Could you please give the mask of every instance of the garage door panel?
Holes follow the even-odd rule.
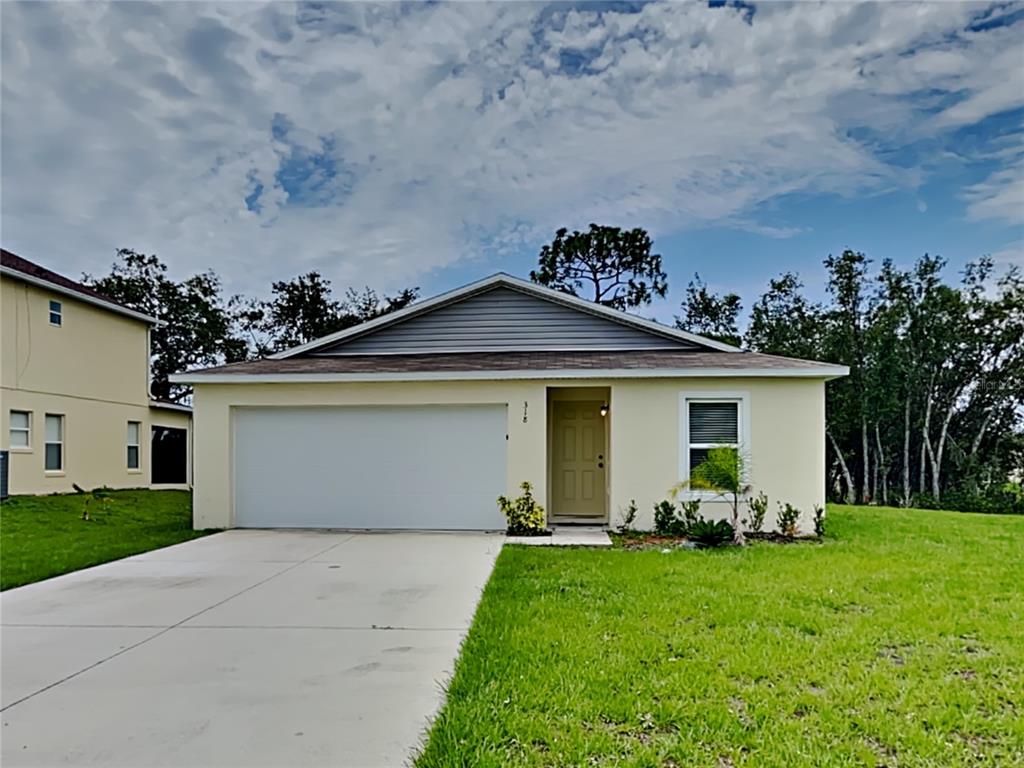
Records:
[[[497,529],[505,526],[494,500],[506,489],[506,406],[444,406],[295,408],[238,408],[234,413],[235,524],[241,527],[287,527]]]

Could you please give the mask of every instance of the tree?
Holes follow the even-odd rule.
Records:
[[[245,355],[245,343],[233,335],[231,318],[221,292],[222,286],[216,273],[209,271],[192,276],[179,283],[167,278],[167,268],[156,255],[146,255],[131,249],[118,249],[110,274],[99,279],[85,274],[82,281],[123,305],[154,317],[165,322],[151,329],[150,353],[151,374],[150,395],[158,399],[179,402],[191,394],[190,387],[170,383],[169,375],[190,369],[243,359]]]
[[[746,460],[740,451],[733,447],[719,446],[710,449],[705,460],[691,471],[691,478],[672,487],[673,498],[682,490],[687,489],[714,493],[726,499],[730,505],[733,531],[733,542],[738,546],[744,546],[746,542],[739,514],[740,500],[750,492],[750,486],[746,481]]]
[[[650,304],[654,297],[664,297],[668,291],[667,276],[662,267],[661,255],[652,253],[652,240],[644,229],[623,230],[617,227],[601,226],[591,223],[588,231],[583,233],[562,228],[558,230],[552,243],[543,247],[539,255],[538,268],[530,272],[530,279],[536,283],[616,309],[625,310]]]
[[[804,286],[795,273],[785,273],[778,278],[770,281],[768,290],[752,307],[746,338],[746,343],[750,349],[767,354],[797,357],[805,359],[819,359],[822,354],[822,310],[820,305],[810,302],[801,292]]]
[[[689,282],[681,307],[683,314],[675,318],[675,324],[677,328],[701,335],[734,346],[740,346],[741,338],[738,326],[738,316],[742,308],[741,298],[733,292],[721,296],[709,291],[705,284],[696,273],[694,279]]]
[[[272,284],[272,298],[268,300],[250,300],[236,304],[234,315],[239,327],[247,337],[252,355],[259,356],[301,345],[406,307],[418,298],[418,288],[403,289],[393,296],[381,295],[369,287],[360,292],[349,287],[343,300],[333,299],[331,282],[314,270],[289,281],[279,281]]]

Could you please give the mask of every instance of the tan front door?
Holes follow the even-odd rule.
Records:
[[[607,459],[605,436],[605,417],[600,415],[601,401],[554,401],[553,406],[552,475],[552,516],[560,518],[605,520],[606,516],[606,492],[605,483]]]

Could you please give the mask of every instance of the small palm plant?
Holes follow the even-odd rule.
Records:
[[[750,486],[746,481],[746,461],[740,451],[733,447],[721,446],[709,450],[706,460],[696,467],[692,469],[690,479],[674,486],[671,492],[674,498],[683,490],[708,491],[723,498],[730,503],[732,514],[733,543],[739,546],[744,546],[746,542],[740,519],[740,501],[750,492]]]

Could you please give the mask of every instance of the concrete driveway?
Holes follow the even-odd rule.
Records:
[[[504,538],[500,535],[472,534],[231,531],[12,590],[0,595],[1,641],[2,765],[207,766],[400,766],[408,762],[442,699],[442,689]]]

